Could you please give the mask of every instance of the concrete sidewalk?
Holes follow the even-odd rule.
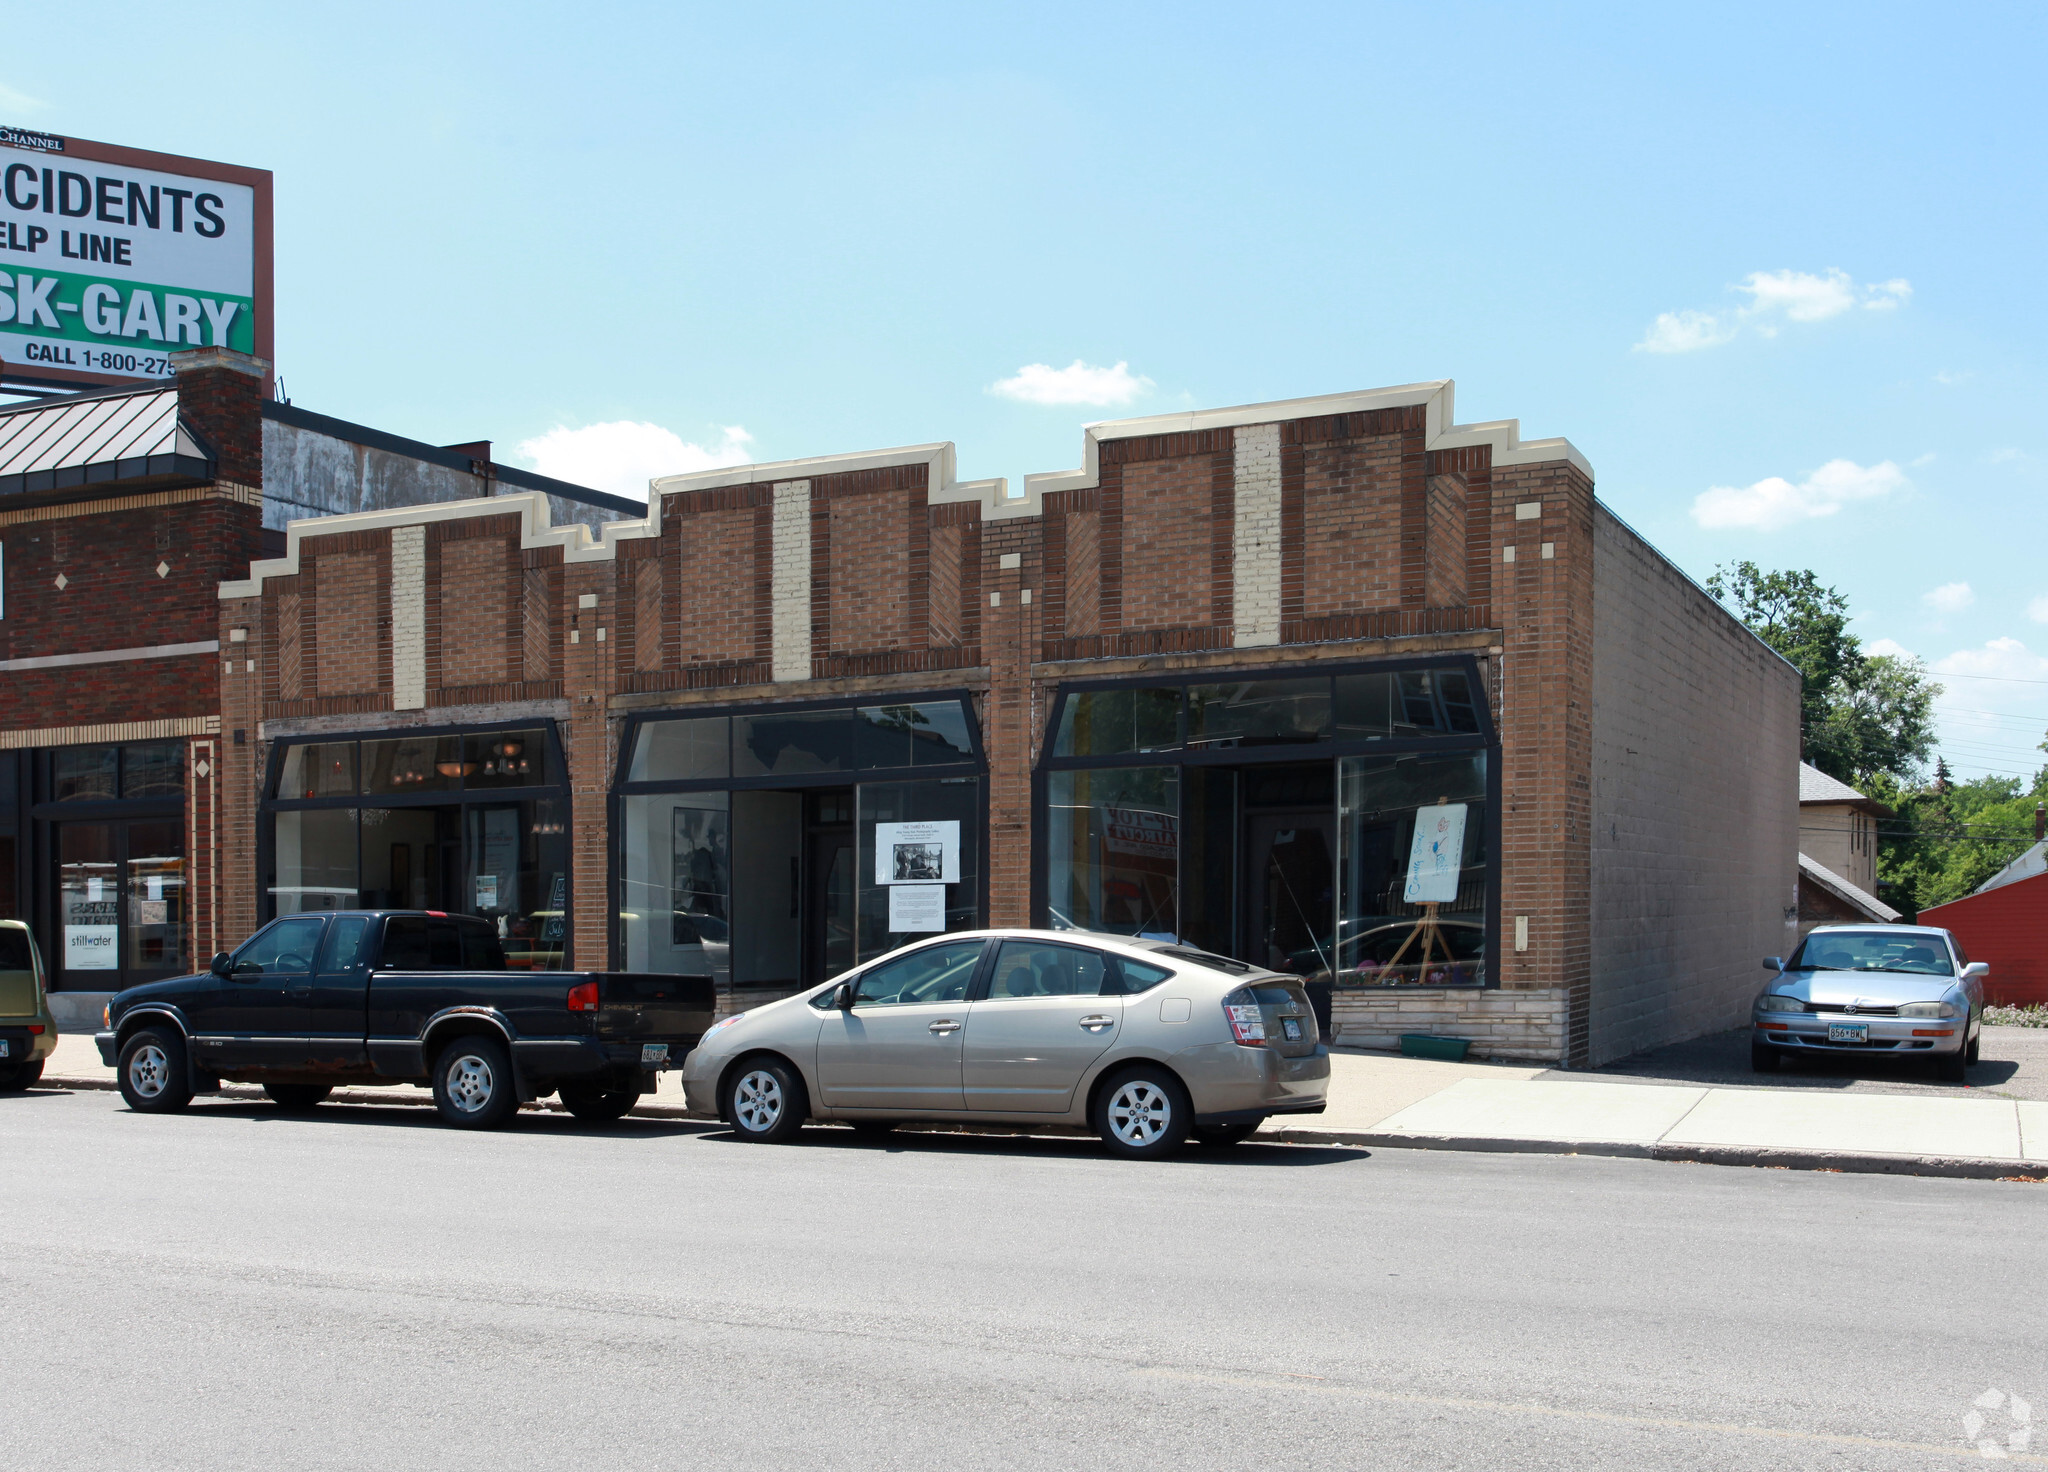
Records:
[[[1508,1152],[1588,1154],[1809,1169],[1980,1177],[2048,1177],[2048,1102],[1994,1096],[1968,1097],[1651,1083],[1490,1063],[1447,1063],[1358,1051],[1334,1051],[1329,1107],[1323,1115],[1268,1119],[1259,1137],[1286,1143]],[[88,1036],[64,1036],[46,1069],[46,1086],[111,1089],[115,1080]],[[338,1102],[431,1105],[429,1090],[404,1086],[339,1090]],[[674,1118],[685,1115],[679,1073],[666,1072],[658,1093],[634,1110],[642,1116]],[[228,1097],[262,1097],[254,1086],[229,1085]]]

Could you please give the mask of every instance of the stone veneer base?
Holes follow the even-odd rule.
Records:
[[[1389,988],[1335,992],[1332,1003],[1333,1044],[1342,1047],[1397,1050],[1403,1033],[1421,1033],[1468,1040],[1475,1057],[1556,1062],[1563,1060],[1565,1042],[1566,1000],[1564,988],[1495,989],[1461,988]]]

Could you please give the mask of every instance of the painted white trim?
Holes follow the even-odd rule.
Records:
[[[219,652],[218,638],[174,644],[79,652],[68,654],[0,660],[0,671],[8,672],[71,667],[104,663],[179,657]]]
[[[1591,462],[1563,437],[1521,441],[1517,419],[1458,425],[1453,422],[1454,381],[1447,379],[1379,389],[1102,422],[1084,426],[1083,465],[1075,470],[1027,475],[1022,503],[1030,505],[1034,514],[1046,493],[1093,488],[1099,485],[1099,447],[1103,441],[1164,434],[1191,433],[1265,423],[1419,405],[1425,406],[1425,450],[1491,446],[1495,466],[1568,461],[1593,478]]]
[[[612,561],[621,542],[660,536],[661,497],[679,492],[801,480],[909,464],[927,465],[927,504],[979,501],[984,521],[1041,515],[1043,494],[1099,485],[1099,446],[1105,440],[1236,427],[1418,404],[1426,406],[1426,450],[1491,446],[1496,467],[1567,461],[1592,478],[1592,464],[1564,438],[1521,441],[1518,420],[1504,420],[1465,425],[1453,424],[1453,381],[1441,380],[1388,388],[1102,422],[1084,426],[1083,466],[1076,470],[1026,475],[1021,496],[1009,496],[1007,478],[957,481],[955,446],[946,442],[730,467],[651,479],[648,515],[601,524],[595,531],[581,522],[554,527],[544,494],[529,492],[295,520],[288,525],[286,556],[252,563],[249,578],[219,584],[220,599],[258,597],[265,578],[297,575],[302,538],[519,512],[522,516],[521,549],[559,546],[567,563]]]

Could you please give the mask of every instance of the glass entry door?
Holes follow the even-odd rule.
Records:
[[[182,823],[172,819],[61,823],[54,828],[58,939],[54,966],[60,987],[73,990],[108,991],[190,969],[186,883],[187,864]]]

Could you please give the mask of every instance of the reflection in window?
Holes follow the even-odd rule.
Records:
[[[308,799],[335,796],[353,796],[356,791],[356,744],[347,742],[296,744],[286,747],[276,795],[281,798]]]
[[[854,1007],[951,1003],[964,999],[986,943],[978,939],[927,946],[862,973],[854,991]]]
[[[180,970],[186,965],[187,945],[185,860],[183,824],[177,821],[134,822],[127,825],[127,857],[123,879],[127,896],[127,965],[140,970]]]
[[[1179,772],[1174,767],[1055,771],[1047,774],[1047,895],[1052,926],[1178,939],[1177,898],[1179,861]]]
[[[468,789],[549,785],[553,779],[549,775],[545,734],[538,730],[520,730],[467,735],[464,739],[463,784]]]
[[[715,975],[728,969],[732,875],[730,794],[721,791],[628,797],[623,804],[625,834],[619,915],[628,971]]]
[[[1180,743],[1181,691],[1177,688],[1138,688],[1075,692],[1067,697],[1054,743],[1055,756],[1094,756],[1159,751],[1173,748]]]
[[[1486,911],[1489,839],[1484,752],[1347,757],[1338,761],[1340,869],[1334,979],[1337,985],[1475,985],[1487,982]]]
[[[459,789],[464,767],[462,739],[456,736],[439,737],[411,737],[361,742],[361,762],[364,792],[375,794],[405,794]]]
[[[114,800],[118,794],[118,747],[113,746],[60,747],[51,754],[55,800]]]
[[[630,781],[669,781],[721,779],[731,775],[730,741],[730,719],[722,717],[652,721],[641,726],[628,775]]]
[[[121,792],[124,799],[183,797],[183,768],[184,742],[177,740],[127,744],[121,754]]]
[[[276,914],[350,908],[360,904],[358,880],[357,814],[355,809],[320,809],[282,812],[275,815],[272,894]]]
[[[844,771],[854,765],[852,753],[855,737],[853,711],[849,709],[835,711],[734,716],[733,721],[733,775],[746,777]]]
[[[1215,746],[1250,746],[1310,742],[1328,739],[1330,724],[1330,679],[1326,678],[1253,681],[1187,687],[1187,746]]]

